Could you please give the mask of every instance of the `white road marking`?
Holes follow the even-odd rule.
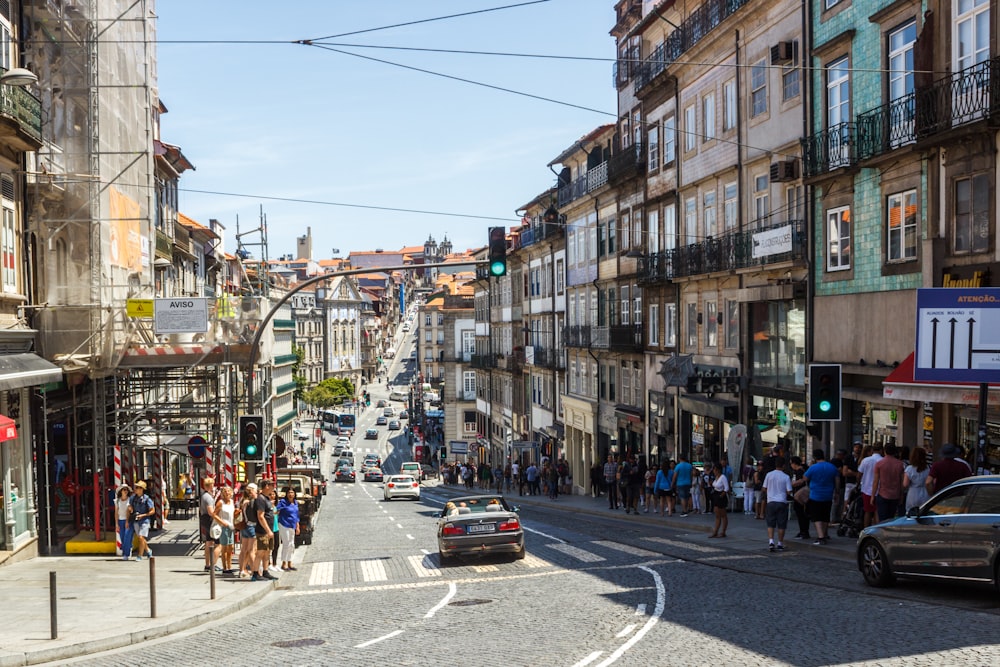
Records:
[[[522,523],[522,529],[526,532],[528,532],[542,536],[552,540],[558,543],[565,544],[565,541],[563,540],[548,534],[528,527]]]
[[[479,572],[490,572],[499,571],[499,568],[495,565],[477,565],[473,567],[474,571]]]
[[[595,651],[580,661],[576,663],[572,667],[584,667],[592,662],[601,656],[603,652],[601,651]]]
[[[354,646],[356,648],[363,648],[388,639],[403,633],[403,630],[397,630],[385,635]]]
[[[425,549],[421,549],[421,552],[425,555],[430,555],[432,552],[429,550]]]
[[[335,594],[416,589],[444,584],[441,579],[414,582],[361,586],[352,586],[340,588],[327,588],[311,590],[306,589],[284,592],[285,595],[294,597],[327,594]],[[463,578],[453,580],[456,584],[465,583],[478,583],[511,580],[575,573],[575,570],[563,569],[533,573],[525,573],[488,577]]]
[[[529,568],[537,568],[550,566],[553,564],[531,553],[527,553],[521,564]]]
[[[636,610],[635,615],[639,616],[640,615],[644,615],[646,610],[646,604],[644,603],[639,603],[637,606]]]
[[[403,526],[400,524],[398,523],[396,524],[399,529],[403,529]]]
[[[626,636],[630,634],[635,628],[637,624],[628,625],[616,635],[616,638],[621,638]]]
[[[449,582],[449,592],[433,607],[425,614],[425,619],[431,618],[453,598],[457,592],[457,588],[455,582]]]
[[[604,547],[633,555],[645,558],[659,557],[659,553],[628,545],[606,540],[599,540],[592,543]]]
[[[419,578],[420,577],[441,576],[441,570],[434,565],[428,555],[422,556],[410,556],[406,558]]]
[[[388,578],[382,559],[368,559],[359,561],[360,566],[363,578],[365,582],[380,581],[386,581]]]
[[[411,540],[413,540],[415,539],[412,535],[408,534],[407,533],[406,537]]]
[[[642,539],[665,545],[703,553],[719,553],[721,549],[689,542],[678,541],[660,537],[646,537]]]
[[[561,552],[583,562],[598,562],[606,560],[602,557],[574,546],[566,544],[552,544],[547,546]]]
[[[332,585],[334,572],[333,567],[333,562],[322,562],[314,564],[310,573],[309,586],[327,586]]]
[[[390,521],[395,521],[394,517],[390,516],[388,517]]]
[[[652,615],[642,627],[629,639],[606,659],[599,664],[598,667],[606,667],[617,661],[630,648],[641,639],[657,623],[665,608],[665,588],[663,584],[662,579],[656,571],[648,567],[639,565],[638,568],[647,572],[653,577],[656,588],[657,595],[656,604]]]

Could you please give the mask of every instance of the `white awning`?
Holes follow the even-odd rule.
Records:
[[[9,390],[61,381],[63,377],[62,369],[41,357],[32,353],[0,354],[0,390]]]

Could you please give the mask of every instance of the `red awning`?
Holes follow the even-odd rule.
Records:
[[[922,381],[915,381],[913,376],[914,364],[914,353],[910,353],[906,359],[883,380],[883,397],[889,399],[969,405],[977,405],[979,400],[979,383]],[[1000,384],[990,383],[988,398],[989,405],[1000,407]]]
[[[0,442],[10,440],[16,439],[18,436],[15,422],[10,418],[0,414]]]

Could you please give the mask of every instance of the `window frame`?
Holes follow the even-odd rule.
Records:
[[[697,149],[697,112],[695,103],[684,108],[685,120],[685,138],[684,145],[686,154]]]
[[[647,166],[649,171],[654,171],[660,169],[659,156],[659,128],[658,124],[651,124],[647,132]]]
[[[734,77],[723,83],[723,132],[727,132],[735,129],[738,119],[738,105],[736,93],[736,81]]]
[[[715,130],[715,93],[707,93],[702,98],[702,143],[710,142],[716,139]]]
[[[706,348],[718,348],[718,310],[717,301],[713,300],[704,301],[705,310],[703,319],[704,323],[705,343]]]
[[[969,255],[988,252],[990,248],[991,234],[987,232],[985,246],[976,247],[974,242],[977,237],[975,219],[978,211],[973,206],[977,196],[976,181],[980,182],[985,190],[983,200],[986,206],[986,230],[992,230],[992,218],[993,220],[991,185],[988,173],[983,172],[954,179],[952,210],[952,223],[950,231],[953,255]],[[964,183],[969,183],[970,191],[969,203],[970,209],[968,213],[963,215],[960,211],[959,186]],[[960,248],[958,243],[960,222],[961,217],[968,217],[968,244],[966,248]]]
[[[751,119],[768,113],[767,80],[767,61],[763,58],[750,65],[750,95],[748,101],[750,106],[749,115]]]
[[[676,120],[674,115],[670,115],[665,118],[663,122],[663,166],[667,166],[676,162]]]
[[[851,270],[851,235],[852,229],[851,206],[847,205],[828,209],[825,216],[825,231],[826,265],[828,273]],[[837,237],[834,241],[832,221],[837,217]],[[846,262],[843,258],[843,250],[845,239],[848,248]],[[837,264],[833,262],[834,253],[833,248],[835,243],[837,247]],[[845,235],[842,224],[846,224],[848,228]],[[845,221],[841,216],[844,212],[848,213]]]
[[[917,191],[915,188],[889,194],[886,198],[886,263],[898,263],[915,261],[918,257],[919,225],[917,218],[919,208],[917,204]],[[905,212],[911,205],[905,203],[907,199],[912,197],[913,220],[909,222]],[[898,216],[899,224],[894,231],[892,223],[894,207],[899,210]],[[909,233],[913,235],[912,254],[907,254],[908,246],[906,242]],[[897,256],[893,256],[894,238],[895,238]],[[894,205],[893,200],[898,200],[898,204]]]
[[[649,305],[648,328],[647,332],[648,340],[648,344],[651,346],[659,346],[659,303],[654,303]]]

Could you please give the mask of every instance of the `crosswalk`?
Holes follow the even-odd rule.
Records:
[[[621,560],[623,556],[644,560],[660,557],[658,552],[608,540],[597,540],[574,545],[558,542],[531,545],[524,559],[511,562],[480,562],[473,558],[452,563],[442,568],[438,553],[429,553],[313,563],[309,575],[309,587],[330,587],[336,583],[374,583],[418,579],[431,580],[438,577],[465,577],[471,572],[483,574],[497,574],[571,566],[577,564],[605,566]]]

